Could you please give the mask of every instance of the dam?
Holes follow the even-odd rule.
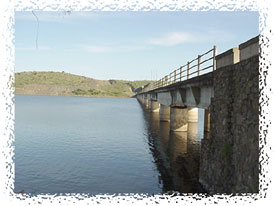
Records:
[[[199,181],[209,193],[255,193],[259,191],[259,75],[259,35],[219,55],[216,54],[216,45],[212,49],[194,59],[152,84],[144,86],[136,95],[137,100],[146,108],[148,112],[159,115],[159,121],[169,122],[170,126],[170,132],[187,132],[190,122],[196,122],[198,118],[198,108],[203,109],[204,113],[204,137],[201,142],[200,154]]]

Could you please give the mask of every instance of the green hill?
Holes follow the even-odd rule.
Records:
[[[146,80],[142,81],[136,81],[114,80],[98,80],[82,76],[75,75],[63,72],[23,72],[19,73],[15,73],[15,93],[18,94],[41,95],[71,96],[81,96],[114,97],[130,97],[134,95],[136,89],[151,82]]]

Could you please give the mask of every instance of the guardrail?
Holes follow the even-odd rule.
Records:
[[[145,89],[148,91],[159,88],[176,83],[177,82],[186,81],[184,80],[190,79],[194,77],[199,76],[203,73],[203,74],[207,73],[216,69],[216,60],[215,62],[216,50],[217,50],[216,46],[213,46],[213,48],[203,54],[199,55],[198,56],[198,57],[192,60],[187,62],[184,66],[181,66],[177,69],[173,71],[159,80],[153,83],[151,88]],[[146,91],[141,91],[144,92]]]

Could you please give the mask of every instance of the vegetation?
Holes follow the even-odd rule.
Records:
[[[16,73],[15,76],[15,88],[21,88],[29,84],[37,84],[52,85],[73,86],[78,86],[80,87],[85,86],[83,87],[88,86],[90,80],[92,80],[93,79],[82,76],[74,75],[68,73],[62,72],[23,72],[21,73]]]
[[[101,96],[110,97],[130,97],[135,94],[134,90],[138,88],[152,82],[147,80],[141,81],[110,80],[98,80],[82,76],[75,75],[63,72],[23,72],[15,74],[15,90],[17,94],[49,95],[76,96],[94,96],[103,97]]]

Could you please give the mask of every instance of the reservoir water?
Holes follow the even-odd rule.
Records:
[[[202,132],[196,128],[202,124],[200,118],[198,123],[190,123],[188,132],[169,133],[169,122],[160,122],[157,114],[150,113],[143,109],[137,100],[133,98],[95,98],[73,97],[16,95],[15,100],[15,192],[23,191],[33,195],[41,194],[70,193],[87,193],[91,195],[106,193],[143,193],[154,194],[174,191],[194,193],[203,191],[198,182],[199,155]]]

